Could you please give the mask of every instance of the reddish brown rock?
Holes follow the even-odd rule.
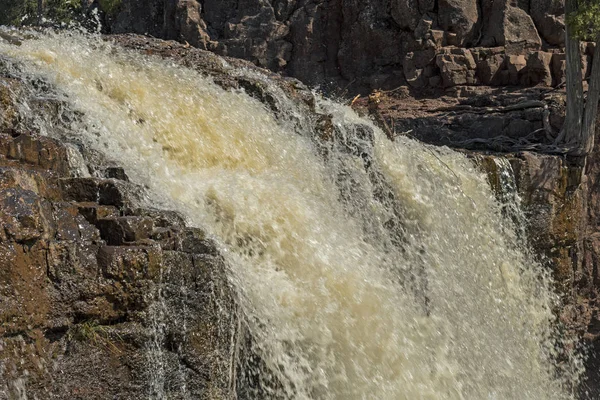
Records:
[[[129,204],[127,183],[109,179],[69,177],[66,144],[53,140],[23,133],[19,135],[0,135],[0,308],[0,396],[16,397],[24,390],[31,398],[138,398],[151,386],[147,344],[156,339],[164,352],[163,362],[170,370],[183,372],[165,377],[168,387],[167,392],[180,393],[183,386],[195,398],[229,397],[231,389],[229,348],[235,316],[233,299],[224,275],[224,266],[213,243],[200,230],[185,229],[181,217],[176,213],[125,207]],[[164,249],[155,228],[174,232],[173,249]],[[167,315],[161,323],[165,334],[156,338],[147,325],[159,315]],[[166,338],[178,336],[178,347],[174,350]],[[199,343],[185,339],[199,336],[208,342]],[[220,285],[217,296],[209,293],[214,284]],[[180,319],[168,315],[183,315],[187,325],[181,325]],[[186,360],[184,370],[180,365],[182,357]],[[200,372],[207,367],[211,373]],[[158,313],[157,304],[164,309]]]
[[[506,60],[506,65],[508,73],[508,82],[505,82],[505,84],[516,85],[520,82],[520,76],[521,72],[527,65],[527,58],[523,55],[509,55]]]
[[[564,45],[565,26],[564,17],[565,13],[564,8],[565,4],[564,0],[532,0],[530,13],[540,35],[548,44],[553,45],[560,46]]]
[[[480,82],[485,85],[498,85],[502,84],[502,76],[501,72],[505,67],[505,62],[506,56],[503,48],[492,48],[486,49],[471,50],[477,63],[477,76]]]
[[[461,85],[474,84],[476,81],[475,75],[476,63],[470,51],[468,50],[456,48],[446,48],[444,53],[436,55],[436,64],[440,70],[440,74],[442,79],[442,86],[447,87]]]
[[[547,86],[552,86],[553,81],[551,65],[553,56],[553,54],[548,52],[536,51],[528,55],[526,67],[521,72],[520,80],[522,85],[529,86],[540,84]]]
[[[526,11],[510,0],[501,0],[499,1],[487,0],[482,1],[482,14],[484,17],[484,26],[482,34],[481,45],[490,47],[506,45],[512,43],[523,42],[534,48],[539,48],[541,45],[541,40],[534,24],[531,18]]]

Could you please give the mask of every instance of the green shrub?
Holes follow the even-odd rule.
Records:
[[[100,8],[104,12],[109,15],[115,15],[119,10],[121,6],[122,2],[122,0],[99,0]]]
[[[568,15],[567,16],[567,24],[569,24],[573,31],[575,37],[582,40],[595,40],[600,33],[600,2],[597,0],[588,0],[586,1],[581,1],[578,5],[577,11]]]

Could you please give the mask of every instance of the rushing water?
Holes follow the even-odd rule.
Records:
[[[316,399],[571,399],[565,383],[577,376],[557,373],[552,307],[554,299],[548,278],[520,244],[512,223],[507,223],[483,173],[465,156],[447,149],[436,149],[402,137],[391,143],[371,122],[360,118],[349,108],[330,101],[318,100],[319,111],[333,115],[334,139],[319,144],[309,119],[280,93],[281,113],[277,119],[263,104],[240,91],[223,89],[197,72],[154,58],[130,52],[92,38],[77,34],[38,34],[17,46],[0,40],[0,54],[19,64],[20,75],[46,80],[64,95],[71,108],[81,113],[84,123],[77,127],[82,141],[125,167],[132,180],[148,187],[155,200],[167,207],[176,208],[215,237],[230,267],[229,273],[253,340],[253,349],[276,382],[266,382],[261,395],[267,398]]]

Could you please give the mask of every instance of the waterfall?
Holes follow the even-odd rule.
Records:
[[[556,299],[548,276],[524,248],[513,226],[504,217],[484,174],[466,156],[446,148],[435,148],[401,136],[392,143],[372,122],[356,115],[349,107],[317,97],[317,110],[332,117],[332,137],[317,140],[310,117],[274,88],[280,115],[241,90],[225,90],[205,76],[167,61],[129,51],[83,34],[32,34],[18,46],[0,41],[0,54],[16,65],[12,73],[50,83],[82,120],[72,122],[71,135],[125,168],[131,180],[148,188],[153,203],[182,212],[192,225],[204,228],[217,242],[252,338],[249,350],[261,363],[239,361],[242,374],[261,376],[260,388],[248,388],[245,393],[250,398],[315,399],[572,399],[566,383],[578,377],[557,375],[553,306]]]

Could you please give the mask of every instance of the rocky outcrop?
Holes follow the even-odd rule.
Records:
[[[234,301],[224,274],[225,266],[213,243],[201,230],[188,228],[177,213],[135,207],[135,198],[142,190],[127,182],[123,170],[113,166],[99,168],[95,178],[72,167],[83,159],[77,149],[66,143],[9,127],[16,126],[11,108],[2,108],[0,141],[0,398],[89,399],[160,397],[177,398],[182,392],[199,399],[227,398],[232,392],[231,336],[239,334]],[[0,78],[0,88],[18,88],[18,82]],[[11,98],[1,95],[5,105]]]
[[[388,5],[381,1],[292,1],[236,0],[224,2],[206,1],[201,4],[193,0],[165,2],[161,30],[157,24],[160,19],[155,13],[161,6],[160,1],[143,13],[137,10],[135,0],[123,0],[115,15],[107,19],[107,28],[113,32],[148,32],[156,36],[180,40],[223,55],[247,59],[260,66],[291,75],[311,85],[366,91],[408,84],[416,88],[464,85],[489,85],[550,86],[561,82],[562,72],[551,59],[554,53],[560,53],[564,32],[563,3],[540,0],[515,2],[497,1],[470,2],[466,0],[446,0],[439,2],[404,0],[393,1]],[[523,77],[513,67],[510,57],[525,57]],[[470,52],[476,60],[487,60],[481,63],[465,63],[462,57],[446,57]],[[135,24],[146,19],[157,22],[150,31]],[[531,50],[543,51],[529,61]],[[491,52],[495,53],[490,59],[485,56]]]
[[[514,43],[524,43],[533,48],[539,48],[541,45],[541,40],[532,19],[527,11],[528,4],[517,4],[513,1],[505,0],[496,1],[492,0],[484,0],[482,3],[482,11],[484,22],[484,29],[482,33],[481,45],[487,47],[502,46]]]
[[[558,46],[563,46],[564,44],[565,25],[564,18],[564,2],[551,0],[531,0],[530,9],[531,16],[537,28],[540,35],[549,45]]]
[[[440,28],[447,32],[454,33],[456,36],[453,44],[467,47],[476,44],[479,39],[478,35],[481,28],[481,11],[478,2],[474,0],[440,0],[438,4],[438,19]]]
[[[507,56],[528,56],[531,51],[542,51],[552,54],[561,53],[564,40],[564,0],[477,1],[473,0],[391,0],[329,0],[154,0],[146,1],[134,0],[86,1],[84,10],[99,8],[105,31],[109,33],[138,33],[166,39],[172,39],[223,55],[246,59],[259,66],[297,78],[310,85],[336,91],[367,92],[373,89],[390,89],[405,84],[418,88],[438,88],[464,84],[464,79],[448,80],[436,61],[436,56],[467,50],[477,59],[476,53],[502,52]],[[502,72],[510,69],[510,64],[497,55],[488,60],[492,65],[476,65],[469,69],[469,74],[475,76],[469,85],[555,85],[560,82],[561,72],[545,59],[541,69],[551,69],[552,78],[521,79]],[[20,5],[15,5],[4,11],[6,22],[16,21],[15,15],[26,12]],[[434,52],[426,64],[421,56],[415,63],[415,54]],[[501,70],[500,76],[490,79],[489,69]]]

